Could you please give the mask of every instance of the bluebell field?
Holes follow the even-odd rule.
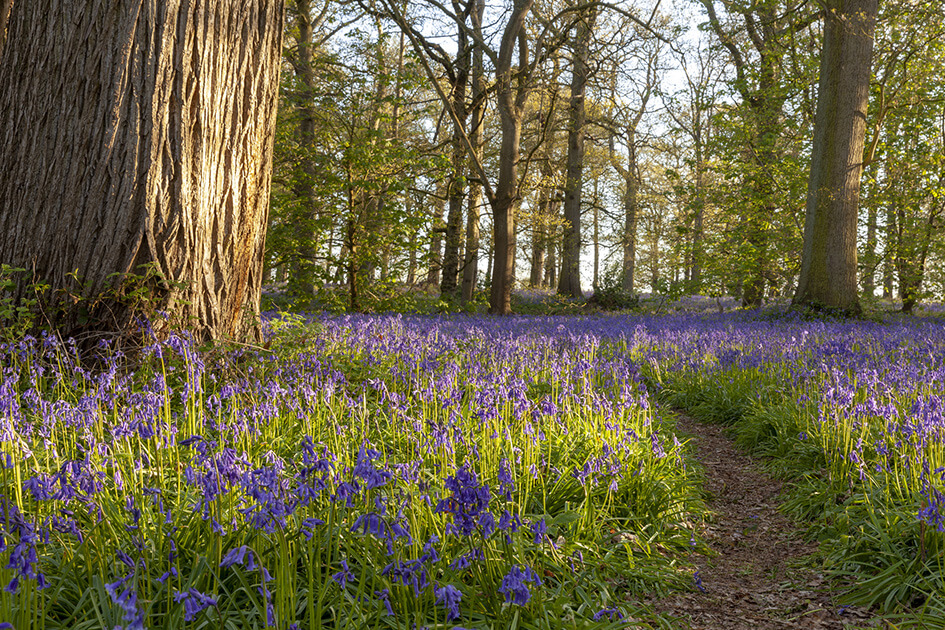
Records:
[[[706,548],[697,534],[704,512],[699,472],[658,400],[731,425],[745,445],[805,468],[793,472],[823,500],[805,492],[788,505],[809,518],[829,504],[831,521],[821,523],[830,563],[861,587],[858,596],[893,606],[942,606],[942,532],[945,521],[942,384],[945,374],[945,332],[937,321],[826,323],[781,317],[765,320],[734,312],[723,315],[620,316],[593,318],[523,318],[363,316],[270,319],[271,347],[198,350],[185,335],[175,335],[128,357],[105,344],[89,355],[50,337],[28,338],[0,348],[0,440],[3,449],[0,527],[0,627],[29,628],[594,628],[653,627],[671,623],[648,610],[642,597],[702,586],[691,559]],[[901,594],[881,580],[906,572],[910,578]]]

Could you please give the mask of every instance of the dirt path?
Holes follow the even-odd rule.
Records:
[[[805,542],[794,524],[777,510],[782,483],[768,476],[727,438],[720,427],[701,423],[681,414],[677,425],[680,434],[692,436],[695,457],[706,469],[709,517],[702,530],[716,556],[696,556],[703,592],[682,593],[653,603],[656,609],[684,621],[694,630],[840,629],[877,628],[884,625],[862,609],[840,606],[833,601],[823,577],[808,569],[798,568],[798,561],[815,551],[815,545]]]

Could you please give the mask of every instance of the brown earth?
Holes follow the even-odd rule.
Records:
[[[785,629],[826,630],[888,627],[863,608],[843,607],[835,599],[837,585],[826,580],[822,574],[802,566],[806,558],[816,551],[816,544],[804,541],[797,525],[777,510],[783,484],[765,474],[753,459],[737,448],[718,426],[701,423],[681,414],[676,426],[681,434],[692,436],[693,457],[705,467],[708,516],[700,531],[715,556],[694,556],[704,592],[696,590],[649,602],[657,612],[670,615],[680,621],[680,627],[695,630],[750,630]]]

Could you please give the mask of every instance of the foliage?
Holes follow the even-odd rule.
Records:
[[[118,349],[105,344],[96,349],[99,368],[89,372],[76,345],[44,336],[2,346],[2,479],[4,566],[0,571],[0,619],[24,627],[67,628],[102,627],[391,627],[436,626],[561,628],[617,628],[630,615],[641,625],[662,624],[658,617],[625,601],[628,595],[693,587],[686,559],[693,549],[692,518],[701,508],[696,476],[681,464],[684,450],[654,411],[633,367],[617,347],[585,333],[583,320],[492,320],[480,317],[281,317],[272,321],[267,349],[200,352],[185,334],[149,343],[131,369]]]
[[[621,270],[615,267],[611,267],[605,272],[602,283],[594,288],[594,293],[588,301],[605,311],[636,310],[640,305],[640,295],[627,292],[623,289]]]
[[[770,458],[770,467],[795,483],[786,506],[794,515],[809,520],[811,535],[820,540],[824,563],[833,574],[850,580],[848,602],[877,607],[884,612],[901,614],[912,624],[934,623],[945,604],[945,573],[939,559],[945,543],[942,533],[942,488],[938,473],[945,461],[940,431],[940,366],[938,347],[945,343],[940,323],[920,320],[858,321],[803,318],[791,310],[776,317],[748,318],[743,313],[696,321],[668,321],[660,327],[674,334],[651,334],[638,346],[645,375],[668,403],[684,407],[702,419],[730,425],[738,443]]]

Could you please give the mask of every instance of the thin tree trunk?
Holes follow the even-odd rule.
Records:
[[[593,216],[593,278],[592,285],[596,294],[599,287],[600,247],[599,200],[598,196],[599,192],[599,178],[594,178],[594,185]]]
[[[557,267],[558,269],[554,240],[550,240],[545,263],[544,279],[543,286],[547,288],[557,287]]]
[[[408,266],[406,278],[406,284],[412,287],[416,281],[416,275],[418,267],[417,257],[419,229],[415,228],[411,232],[409,243]],[[407,216],[411,216],[411,208],[409,194],[406,199],[406,212]]]
[[[117,4],[108,0],[31,0],[13,3],[0,62],[0,248],[5,263],[27,268],[52,286],[58,327],[68,334],[82,328],[116,329],[129,325],[134,314],[129,303],[104,303],[86,324],[82,311],[115,282],[115,274],[151,274],[152,306],[170,312],[175,322],[191,323],[201,338],[258,334],[258,315],[281,57],[284,6],[282,0],[196,0],[186,3],[157,0],[130,0]],[[86,298],[77,305],[63,298],[76,292]]]
[[[637,180],[639,171],[637,161],[635,138],[635,127],[631,126],[627,128],[628,156],[627,168],[624,173],[625,192],[624,197],[624,229],[622,241],[622,290],[627,294],[633,294],[635,289],[634,277],[635,273],[638,207]]]
[[[511,314],[511,292],[514,280],[515,248],[516,244],[515,219],[519,195],[518,171],[520,151],[521,128],[526,92],[522,77],[517,88],[513,86],[512,59],[514,51],[518,48],[521,68],[526,66],[528,57],[525,40],[524,25],[534,0],[514,0],[511,14],[503,34],[496,66],[497,106],[500,116],[502,136],[499,163],[499,175],[494,194],[493,207],[494,236],[493,243],[494,250],[490,298],[490,314]]]
[[[470,181],[467,210],[466,241],[466,253],[463,269],[463,280],[461,302],[466,303],[473,301],[478,280],[478,273],[480,238],[480,206],[482,202],[482,184],[478,181]],[[478,41],[474,45],[472,67],[472,99],[474,104],[470,120],[470,145],[474,155],[467,165],[468,171],[478,179],[474,162],[482,162],[484,139],[483,129],[485,110],[485,92],[486,88],[483,61],[483,50]],[[473,31],[477,38],[481,38],[484,2],[478,0],[470,15]]]
[[[440,285],[441,295],[448,297],[454,296],[458,291],[457,277],[459,269],[459,251],[461,240],[463,209],[467,184],[466,175],[467,157],[464,137],[468,113],[466,95],[470,66],[468,43],[465,28],[461,27],[458,31],[455,70],[451,95],[453,112],[455,113],[452,141],[451,169],[448,199],[448,208],[442,276]]]
[[[865,246],[864,267],[862,281],[864,294],[870,299],[875,298],[875,279],[877,260],[877,255],[876,251],[877,243],[877,226],[878,212],[875,204],[870,204],[867,215],[867,236]]]
[[[894,272],[896,253],[897,231],[897,225],[895,209],[891,203],[886,210],[886,223],[884,231],[883,276],[883,298],[888,299],[892,299],[893,295]]]
[[[439,285],[442,266],[442,239],[443,229],[441,226],[443,222],[444,210],[444,203],[443,195],[446,191],[442,186],[437,190],[434,202],[432,222],[431,221],[432,231],[429,253],[429,266],[426,280],[426,284],[431,287],[435,287]]]
[[[695,157],[694,161],[695,177],[695,213],[693,223],[691,260],[691,268],[689,280],[689,289],[691,294],[700,294],[702,287],[703,251],[705,206],[704,161],[702,141],[701,112],[695,124]]]
[[[878,0],[828,0],[825,32],[821,63],[818,102],[815,123],[801,271],[794,303],[856,313],[861,310],[857,292],[857,259],[856,240],[858,208],[873,41],[878,5]]]
[[[542,279],[542,275],[544,268],[547,238],[541,216],[535,218],[537,223],[532,232],[532,252],[530,262],[529,287],[534,288],[540,288]],[[542,211],[543,204],[547,204],[547,200],[541,199],[539,202],[539,213]]]

